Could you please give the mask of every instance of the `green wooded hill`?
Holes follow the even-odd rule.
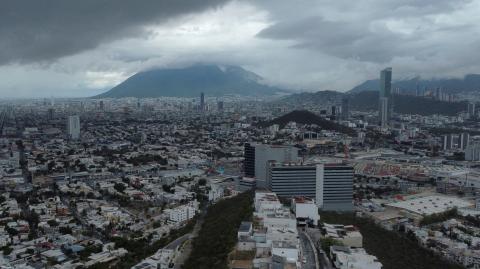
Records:
[[[277,124],[282,128],[290,122],[295,122],[299,124],[314,124],[318,125],[322,129],[332,131],[336,131],[342,133],[353,135],[356,133],[353,129],[337,123],[333,121],[327,120],[309,111],[305,110],[296,110],[279,117],[267,122],[260,123],[260,126],[269,126]]]

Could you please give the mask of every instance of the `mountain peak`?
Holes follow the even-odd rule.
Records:
[[[211,96],[219,96],[231,94],[238,95],[254,96],[269,95],[282,91],[281,89],[262,84],[262,78],[258,75],[252,72],[246,70],[239,66],[207,64],[198,64],[182,68],[158,69],[151,69],[137,73],[127,79],[123,82],[106,92],[95,97],[96,98],[147,97],[159,97],[163,96],[176,97],[196,97],[202,92]]]

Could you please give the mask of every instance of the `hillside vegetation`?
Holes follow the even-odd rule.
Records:
[[[318,125],[321,129],[325,130],[334,131],[350,135],[354,135],[356,133],[353,129],[343,125],[337,123],[333,121],[327,120],[309,111],[305,110],[296,110],[289,113],[267,122],[264,122],[259,125],[264,126],[269,126],[277,124],[282,128],[286,126],[290,122],[295,122],[299,124],[314,124]]]
[[[235,197],[223,200],[209,207],[203,224],[199,232],[198,237],[194,239],[193,243],[192,252],[183,267],[185,269],[224,269],[228,268],[228,263],[227,259],[228,255],[233,249],[237,241],[237,232],[241,222],[251,219],[253,210],[253,192],[245,192]]]
[[[363,237],[363,245],[368,253],[376,256],[382,264],[384,269],[408,269],[412,268],[419,269],[464,269],[462,266],[451,263],[443,259],[432,251],[425,249],[418,244],[415,239],[400,233],[386,230],[379,226],[369,219],[357,217],[352,213],[321,212],[322,221],[327,223],[342,224],[352,224],[358,227]]]

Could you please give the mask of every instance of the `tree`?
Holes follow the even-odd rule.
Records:
[[[1,248],[3,252],[3,255],[9,255],[13,250],[14,249],[9,246],[4,246],[6,247]]]
[[[12,236],[14,236],[18,234],[18,231],[15,229],[8,227],[7,227],[6,231]]]
[[[29,223],[30,227],[35,228],[38,226],[39,220],[39,215],[34,211],[30,211],[24,216],[26,221]]]
[[[58,226],[59,225],[57,221],[52,219],[53,220],[48,220],[47,223],[49,226],[54,227]]]
[[[49,161],[51,162],[48,162],[47,166],[47,170],[50,172],[52,171],[55,166],[55,162],[53,161]]]
[[[115,183],[114,185],[114,189],[119,192],[122,193],[125,191],[126,187],[124,184],[120,183]]]
[[[59,227],[59,231],[60,233],[65,235],[66,234],[72,234],[72,229],[70,227],[62,226],[63,227]]]
[[[25,148],[22,140],[18,140],[15,142],[17,146],[20,150],[24,150],[24,148]]]
[[[173,189],[172,186],[168,185],[164,184],[166,185],[162,185],[162,189],[166,192],[171,193],[173,194],[175,191],[174,187]]]
[[[428,215],[428,216],[423,217],[421,221],[420,220],[420,225],[427,225],[431,224],[445,221],[449,219],[454,218],[458,215],[457,209],[456,208],[452,208],[454,209],[451,209],[442,213]]]
[[[417,269],[461,269],[464,267],[453,264],[443,259],[432,251],[422,247],[415,241],[408,238],[405,234],[387,230],[383,228],[370,219],[358,217],[352,213],[320,212],[322,220],[327,223],[335,223],[347,225],[354,225],[359,228],[363,238],[363,246],[368,253],[376,256],[383,265],[383,268],[396,269],[416,268]]]
[[[79,171],[83,172],[88,170],[87,169],[87,168],[85,164],[82,163],[78,165]]]
[[[85,259],[91,255],[93,253],[98,253],[102,251],[102,246],[100,245],[93,244],[85,247],[85,249],[80,252],[79,255],[82,258],[80,259]]]
[[[337,240],[327,237],[329,238],[323,238],[320,240],[321,246],[321,247],[325,253],[329,253],[330,251],[330,247],[333,246],[343,246],[343,243]]]

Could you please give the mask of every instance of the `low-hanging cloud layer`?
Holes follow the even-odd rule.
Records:
[[[405,78],[419,75],[426,78],[459,76],[479,72],[480,22],[477,18],[480,11],[480,0],[465,0],[453,1],[443,0],[407,1],[381,0],[351,1],[345,0],[329,1],[247,0],[243,1],[213,0],[178,0],[174,1],[152,0],[133,1],[125,0],[87,0],[77,1],[47,0],[6,0],[0,9],[0,96],[7,97],[89,96],[110,88],[135,72],[154,67],[177,67],[202,62],[240,65],[263,76],[266,83],[297,90],[333,90],[346,91],[365,80],[377,77],[379,70],[386,66],[393,66],[395,78]]]

